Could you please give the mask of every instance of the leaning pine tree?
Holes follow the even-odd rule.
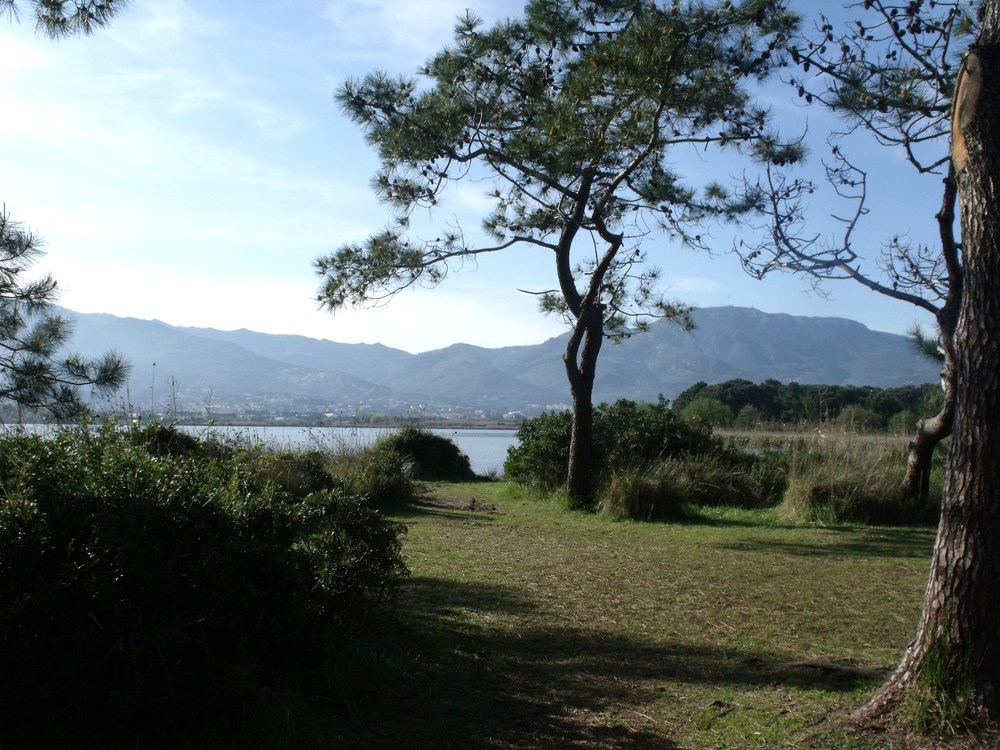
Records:
[[[457,24],[454,44],[437,54],[419,72],[422,79],[396,78],[379,72],[345,83],[336,95],[341,106],[363,129],[383,162],[374,182],[379,197],[395,210],[395,224],[358,244],[348,244],[315,262],[322,281],[319,301],[331,310],[374,303],[416,284],[437,285],[456,263],[517,245],[533,246],[553,259],[555,290],[539,292],[542,311],[564,315],[571,329],[564,357],[574,413],[566,490],[577,505],[585,504],[595,492],[591,463],[592,395],[598,357],[604,338],[621,339],[661,316],[689,326],[688,308],[662,299],[656,288],[657,270],[648,265],[640,241],[656,228],[693,247],[707,247],[699,228],[710,218],[734,218],[756,205],[752,195],[731,196],[717,183],[689,186],[674,168],[688,152],[729,148],[780,163],[798,158],[796,147],[779,145],[769,133],[767,111],[754,105],[746,87],[766,78],[779,63],[776,53],[798,22],[779,0],[688,4],[642,0],[531,0],[520,20],[502,22],[487,30],[470,14]],[[433,208],[449,183],[466,178],[488,181],[493,210],[483,222],[487,240],[478,244],[456,228],[429,242],[406,236],[409,216],[417,207]]]
[[[30,277],[31,270],[41,253],[40,241],[29,231],[11,219],[5,210],[0,209],[0,400],[9,400],[21,407],[45,410],[58,419],[68,419],[77,415],[81,408],[80,389],[87,386],[104,393],[114,393],[127,376],[128,366],[119,354],[113,352],[91,359],[65,352],[73,331],[70,321],[53,310],[57,292],[56,281],[49,275]]]
[[[966,55],[957,79],[952,110],[952,159],[959,196],[964,268],[964,291],[955,335],[956,401],[952,439],[947,460],[941,518],[920,622],[915,637],[893,675],[863,710],[863,716],[878,716],[909,705],[919,709],[923,719],[950,725],[969,719],[995,726],[1000,722],[1000,211],[997,204],[1000,185],[1000,0],[983,0],[980,6],[981,33]]]

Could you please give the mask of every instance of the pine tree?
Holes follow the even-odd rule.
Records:
[[[330,310],[380,302],[411,285],[437,285],[457,264],[518,245],[533,246],[553,259],[554,282],[538,293],[542,311],[563,316],[572,331],[563,357],[574,411],[567,488],[577,505],[586,505],[595,491],[591,467],[592,395],[599,352],[605,338],[617,340],[645,329],[653,318],[667,318],[689,327],[688,307],[664,299],[658,290],[659,271],[649,264],[641,242],[655,229],[692,247],[707,248],[700,229],[708,219],[731,219],[756,206],[757,195],[732,195],[720,184],[691,185],[672,167],[681,149],[733,149],[777,164],[795,160],[800,152],[770,134],[767,112],[754,104],[747,87],[767,77],[780,62],[776,52],[798,21],[778,0],[752,0],[708,6],[628,0],[531,0],[522,17],[487,29],[470,14],[457,25],[454,44],[437,54],[420,70],[421,80],[377,72],[345,84],[336,95],[341,107],[362,127],[383,164],[374,182],[379,197],[395,211],[395,223],[359,244],[349,244],[316,261],[322,284],[318,300]],[[488,182],[493,211],[484,219],[485,245],[473,244],[461,229],[445,231],[429,242],[406,236],[410,214],[417,208],[434,209],[447,184],[471,177]]]

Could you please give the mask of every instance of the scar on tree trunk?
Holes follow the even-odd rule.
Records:
[[[1000,92],[992,77],[1000,68],[1000,0],[986,0],[980,8],[982,23],[979,39],[966,57],[957,80],[952,119],[952,155],[960,197],[965,273],[961,309],[955,336],[956,402],[952,441],[947,462],[941,516],[918,631],[891,677],[857,714],[864,721],[889,715],[907,704],[920,706],[922,721],[929,713],[944,723],[971,721],[994,727],[1000,720],[1000,527],[1000,361],[1000,219],[996,206],[996,176],[1000,169],[1000,140],[996,113],[1000,106]]]

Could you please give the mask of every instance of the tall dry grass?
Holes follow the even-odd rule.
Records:
[[[902,485],[907,459],[906,438],[897,435],[858,433],[835,429],[814,428],[807,432],[789,432],[755,436],[762,450],[781,450],[787,465],[787,488],[778,509],[781,515],[796,521],[832,523],[847,521],[896,524],[933,523],[938,512],[940,497],[940,466],[937,475],[937,489],[926,502],[915,501],[903,492]]]

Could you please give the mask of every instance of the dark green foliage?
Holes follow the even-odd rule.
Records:
[[[683,409],[682,414],[685,419],[703,424],[710,427],[728,427],[734,422],[734,414],[730,407],[718,400],[710,397],[700,396],[692,401]]]
[[[624,466],[635,462],[652,461],[679,455],[702,455],[722,451],[722,442],[713,437],[710,426],[691,424],[681,419],[671,410],[668,402],[661,398],[657,403],[642,403],[621,399],[610,405],[601,404],[595,412],[595,442],[598,455],[607,466]]]
[[[673,456],[686,455],[701,455],[724,452],[721,442],[713,437],[709,427],[682,419],[669,406],[665,399],[653,404],[622,400],[596,407],[594,418],[594,462],[599,476],[621,469],[654,462]],[[516,482],[553,489],[565,483],[570,436],[570,417],[567,412],[546,414],[523,423],[518,430],[518,444],[509,449],[504,468],[506,476]]]
[[[509,448],[504,466],[504,473],[507,478],[518,483],[538,486],[549,491],[556,489],[565,481],[569,452],[571,416],[568,411],[546,413],[521,423],[517,432],[517,444]]]
[[[770,125],[770,111],[754,103],[753,90],[783,64],[779,51],[797,27],[799,17],[778,0],[693,4],[598,0],[528,0],[522,17],[487,27],[469,12],[456,24],[454,42],[427,61],[413,78],[378,71],[344,83],[335,95],[344,112],[361,127],[382,164],[372,182],[377,196],[392,210],[393,222],[361,242],[349,243],[315,260],[321,283],[317,301],[330,310],[379,304],[406,288],[437,285],[468,260],[523,244],[547,250],[553,262],[553,280],[538,295],[540,311],[561,316],[572,331],[563,354],[575,413],[573,451],[566,490],[575,503],[588,503],[592,495],[590,416],[597,361],[604,337],[619,341],[644,330],[659,317],[690,327],[690,308],[662,295],[659,270],[647,257],[641,241],[657,227],[672,240],[707,251],[706,224],[735,220],[761,209],[761,187],[731,190],[712,180],[688,179],[676,169],[678,155],[697,143],[703,151],[727,150],[726,171],[738,161],[785,165],[802,158],[801,144],[782,142]],[[453,183],[468,178],[485,183],[490,207],[477,234],[455,226],[423,236],[409,225],[414,211],[435,208]]]
[[[387,521],[350,487],[314,473],[316,457],[306,454],[296,471],[287,471],[297,461],[241,452],[224,461],[202,455],[186,438],[166,439],[169,429],[160,426],[126,433],[107,427],[63,432],[49,440],[26,435],[3,438],[0,450],[0,671],[4,675],[0,698],[7,714],[35,727],[53,726],[81,734],[139,736],[152,732],[195,732],[206,718],[216,722],[256,711],[290,674],[311,669],[328,656],[405,571],[397,538],[403,528]],[[310,491],[311,484],[326,484],[325,490]]]
[[[348,480],[354,488],[366,496],[374,507],[385,509],[400,506],[414,499],[415,495],[411,480],[413,466],[411,461],[394,450],[386,447],[374,446],[361,454],[359,465],[348,476]]]
[[[748,407],[752,407],[761,421],[787,424],[836,420],[842,411],[850,407],[861,407],[874,415],[874,419],[865,420],[867,428],[885,428],[893,416],[904,411],[927,415],[936,413],[942,402],[942,391],[938,383],[885,389],[867,386],[804,385],[793,382],[785,384],[772,379],[756,384],[742,378],[711,385],[700,381],[680,394],[673,403],[674,409],[682,413],[693,404],[702,403],[711,400],[727,406],[733,414],[739,414]]]
[[[846,431],[857,432],[869,432],[886,428],[887,424],[878,414],[871,410],[858,405],[850,405],[841,410],[836,419],[836,425]]]
[[[214,438],[201,439],[178,429],[174,426],[157,421],[153,421],[139,427],[128,430],[125,434],[130,443],[142,448],[155,456],[205,458],[231,458],[236,452],[236,448]]]
[[[24,11],[24,6],[28,6],[36,24],[36,28],[52,38],[59,38],[77,35],[90,35],[100,28],[106,27],[121,11],[129,0],[77,0],[71,3],[48,0],[29,0],[22,2],[15,0],[0,0],[0,18],[6,15],[18,20]]]
[[[389,450],[395,452],[410,462],[413,477],[421,480],[465,481],[475,479],[477,475],[472,471],[469,458],[461,452],[455,443],[449,439],[424,430],[410,426],[382,438],[376,444],[376,451]]]

